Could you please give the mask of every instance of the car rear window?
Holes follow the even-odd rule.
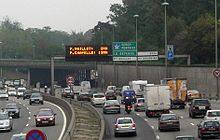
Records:
[[[209,105],[209,101],[207,100],[195,100],[195,103],[193,104],[198,105]]]
[[[144,99],[140,99],[139,98],[138,103],[144,103],[146,101]]]
[[[177,117],[174,115],[165,115],[167,116],[162,116],[161,119],[162,121],[173,120],[177,120]]]
[[[105,102],[106,105],[120,105],[118,101],[114,101],[108,100],[110,101]]]
[[[119,119],[118,122],[118,124],[128,124],[132,123],[132,120],[130,119]]]
[[[204,122],[204,126],[207,127],[219,127],[219,122],[215,121],[206,121],[208,122]]]
[[[211,111],[213,112],[208,112],[208,117],[220,117],[220,111]]]
[[[103,95],[94,95],[95,98],[103,98],[105,96]]]

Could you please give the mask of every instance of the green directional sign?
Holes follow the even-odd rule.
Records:
[[[113,42],[112,45],[112,51],[113,57],[133,57],[137,56],[137,51],[136,42]]]

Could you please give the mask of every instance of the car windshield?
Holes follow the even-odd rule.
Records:
[[[40,93],[34,93],[30,96],[33,97],[41,97]]]
[[[0,114],[0,120],[4,120],[9,118],[8,114],[4,113],[6,114]]]
[[[19,92],[24,92],[26,90],[21,89],[19,90],[17,91]]]
[[[195,100],[195,105],[209,105],[209,101],[207,100]]]
[[[178,138],[175,140],[196,140],[192,137],[180,137],[182,138]]]
[[[16,109],[18,107],[15,105],[6,105],[6,109]]]
[[[132,123],[132,120],[130,119],[119,119],[118,122],[118,124],[128,124]]]
[[[114,96],[114,92],[107,92],[106,95],[109,96]]]
[[[22,135],[18,136],[12,136],[11,140],[25,140],[26,136],[27,135]]]
[[[138,103],[144,103],[146,101],[144,99],[140,99],[139,98]]]
[[[203,123],[205,124],[202,126],[207,127],[219,127],[219,122],[215,121],[208,121]]]
[[[211,111],[213,112],[208,112],[208,117],[220,117],[220,111]]]
[[[38,116],[52,116],[53,115],[52,111],[48,110],[42,110],[44,111],[39,111],[38,114]]]
[[[15,92],[15,90],[11,89],[13,90],[9,90],[9,92]]]
[[[103,98],[105,96],[103,95],[94,95],[94,98]]]
[[[174,115],[165,115],[161,117],[162,122],[163,121],[172,120],[177,120],[177,117]]]

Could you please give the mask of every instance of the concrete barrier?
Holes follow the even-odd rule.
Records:
[[[56,97],[52,96],[48,94],[42,94],[45,101],[48,101],[55,104],[59,105],[63,110],[66,116],[67,120],[67,126],[66,126],[64,135],[62,139],[63,140],[71,140],[73,139],[73,135],[75,126],[75,113],[71,105],[66,101]]]
[[[94,107],[88,103],[83,102],[79,102],[75,100],[69,99],[69,100],[71,104],[81,106],[87,109],[91,112],[95,114],[94,115],[98,118],[101,125],[101,129],[99,137],[99,140],[103,140],[104,139],[105,129],[105,122],[103,117],[101,113],[96,110],[95,107]]]

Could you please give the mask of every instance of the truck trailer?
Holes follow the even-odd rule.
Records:
[[[146,116],[151,117],[156,117],[162,115],[160,114],[164,114],[169,113],[170,105],[170,90],[169,86],[165,85],[150,85],[145,87],[144,97],[145,99],[145,110]]]

